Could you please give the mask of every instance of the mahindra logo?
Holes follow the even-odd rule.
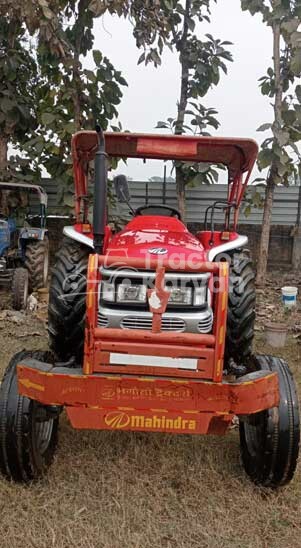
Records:
[[[126,413],[118,411],[113,411],[108,413],[105,417],[105,421],[106,425],[113,429],[121,429],[127,427],[130,422],[130,418]]]
[[[168,252],[166,248],[152,248],[147,251],[151,254],[159,255],[163,255],[167,253]]]

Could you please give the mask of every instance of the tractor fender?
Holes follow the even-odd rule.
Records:
[[[65,226],[63,229],[63,234],[72,240],[76,241],[89,247],[93,249],[94,247],[92,238],[88,237],[88,236],[77,231],[75,229],[73,226]]]
[[[222,253],[226,253],[233,250],[238,249],[240,249],[246,246],[248,242],[248,236],[238,235],[238,237],[234,240],[225,243],[215,247],[211,249],[208,253],[208,261],[211,262],[216,258],[216,256]]]

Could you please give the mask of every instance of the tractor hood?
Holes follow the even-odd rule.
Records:
[[[202,245],[187,229],[185,225],[177,219],[172,217],[154,216],[137,216],[127,224],[123,231],[122,231],[112,238],[107,249],[107,255],[141,258],[152,258],[159,257],[176,261],[206,261],[206,254]]]

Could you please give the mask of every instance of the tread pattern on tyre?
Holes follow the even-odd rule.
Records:
[[[46,259],[49,263],[49,241],[47,237],[45,237],[44,240],[35,241],[27,244],[25,252],[25,266],[29,273],[30,285],[32,290],[42,289],[48,283],[44,279],[44,264]]]
[[[286,362],[281,358],[270,356],[255,356],[257,369],[278,372],[280,401],[278,406],[260,413],[264,419],[265,430],[263,435],[261,452],[254,458],[248,450],[245,436],[248,426],[245,422],[240,422],[241,454],[245,470],[254,482],[272,488],[278,487],[287,484],[293,477],[296,468],[299,451],[300,424],[297,391],[292,374]]]
[[[28,293],[28,271],[24,268],[19,267],[14,271],[12,281],[12,305],[15,310],[23,310],[26,306],[25,298]]]
[[[35,435],[33,417],[38,405],[36,402],[18,394],[16,367],[20,360],[27,358],[34,358],[45,362],[50,361],[50,353],[37,351],[35,352],[23,351],[16,354],[9,363],[3,378],[0,389],[0,470],[4,476],[15,481],[28,483],[43,475],[52,461],[57,446],[58,434],[58,417],[53,420],[53,425],[51,435],[51,439],[47,450],[43,456],[39,455],[35,443]]]
[[[77,363],[81,364],[83,357],[86,308],[86,295],[87,273],[89,250],[87,247],[67,238],[64,238],[62,245],[56,256],[56,262],[52,272],[52,276],[50,288],[48,315],[48,328],[51,348],[60,360],[65,361],[73,357],[75,357]]]
[[[255,311],[256,298],[255,283],[255,275],[252,260],[243,251],[235,253],[231,260],[229,271],[229,291],[228,306],[227,327],[225,353],[226,359],[232,358],[238,363],[243,363],[250,355],[252,351],[252,343],[254,335]]]

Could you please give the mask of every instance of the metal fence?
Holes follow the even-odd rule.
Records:
[[[187,188],[186,195],[186,218],[187,222],[194,223],[202,222],[204,219],[206,208],[215,201],[226,199],[227,195],[227,185],[220,185],[204,185],[194,188]],[[134,208],[146,202],[150,203],[163,203],[165,197],[165,202],[170,205],[176,207],[177,205],[175,183],[167,183],[165,192],[164,193],[162,183],[131,181],[130,185],[132,204]],[[297,220],[299,187],[279,187],[275,189],[275,193],[272,218],[272,224],[277,225],[295,225]],[[262,222],[263,208],[252,206],[249,214],[247,214],[249,201],[255,193],[260,194],[262,199],[264,195],[264,189],[261,187],[248,187],[245,199],[241,207],[240,222],[243,224],[251,224],[260,225]],[[220,211],[216,211],[216,222],[223,221],[225,215]],[[123,214],[127,214],[127,206],[122,205],[121,210]]]
[[[218,184],[214,185],[203,185],[193,188],[187,188],[186,195],[186,218],[187,222],[194,223],[203,222],[206,208],[215,201],[225,199],[227,195],[227,185]],[[157,203],[161,204],[165,202],[170,205],[176,207],[177,205],[175,183],[166,183],[165,191],[163,182],[152,182],[130,181],[129,184],[131,195],[131,201],[133,208],[135,208],[146,203],[152,204]],[[276,187],[275,192],[272,219],[272,224],[277,225],[295,225],[297,221],[299,186],[292,186],[290,187]],[[240,223],[247,224],[260,225],[262,222],[263,209],[253,206],[249,215],[244,213],[247,207],[249,198],[255,193],[260,193],[263,198],[264,190],[262,187],[254,187],[250,186],[247,190],[245,199],[241,208]],[[45,189],[48,195],[48,213],[59,215],[63,214],[63,208],[58,202],[58,187],[59,183],[50,179],[43,179],[41,184]],[[119,204],[115,206],[112,213],[120,213],[123,217],[128,217],[128,206]],[[216,222],[223,221],[223,213],[216,211]]]

